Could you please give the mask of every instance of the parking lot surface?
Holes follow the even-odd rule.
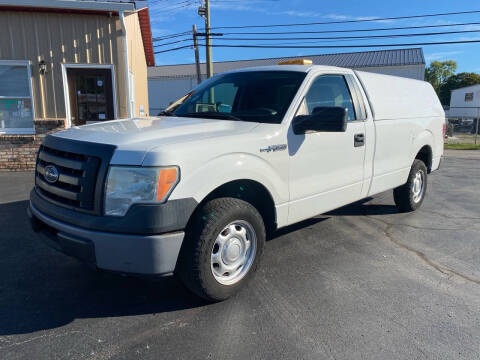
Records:
[[[0,173],[0,359],[349,359],[478,359],[480,353],[480,152],[447,152],[440,170],[430,176],[426,200],[419,212],[404,214],[397,213],[391,191],[281,230],[267,243],[262,264],[254,280],[237,296],[223,303],[207,304],[193,296],[173,279],[147,280],[93,272],[76,261],[47,247],[38,241],[30,229],[26,213],[28,194],[33,182],[33,173]]]

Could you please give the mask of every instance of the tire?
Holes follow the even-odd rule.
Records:
[[[427,191],[427,168],[423,161],[415,159],[410,171],[407,182],[403,185],[394,189],[394,201],[399,211],[404,212],[409,212],[414,211],[422,205]],[[418,181],[420,177],[421,181]]]
[[[187,229],[184,244],[181,251],[177,267],[176,274],[185,285],[189,289],[197,295],[211,302],[221,301],[227,299],[239,291],[253,276],[262,255],[266,237],[265,227],[262,217],[255,207],[242,200],[227,197],[214,199],[206,203],[195,215]]]

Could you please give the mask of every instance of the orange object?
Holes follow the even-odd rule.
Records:
[[[313,63],[313,61],[309,59],[294,59],[296,60],[292,60],[282,61],[278,62],[278,65],[290,65],[294,64],[301,65],[312,65]]]
[[[162,201],[166,196],[175,184],[177,180],[178,176],[178,169],[173,167],[172,168],[160,169],[159,171],[157,187],[157,201]]]

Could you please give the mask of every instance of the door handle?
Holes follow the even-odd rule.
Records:
[[[365,144],[365,135],[362,133],[358,134],[355,134],[354,137],[354,147],[358,147],[366,145]]]

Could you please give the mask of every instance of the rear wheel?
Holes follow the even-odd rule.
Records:
[[[262,254],[265,241],[265,228],[262,217],[254,207],[245,201],[233,198],[219,198],[207,202],[195,216],[192,223],[187,230],[184,247],[182,249],[176,273],[187,287],[196,294],[210,301],[219,301],[227,299],[242,288],[253,275]]]
[[[410,171],[407,183],[394,189],[394,200],[398,209],[403,212],[408,212],[416,210],[420,207],[424,200],[427,188],[427,168],[423,161],[415,159]]]

